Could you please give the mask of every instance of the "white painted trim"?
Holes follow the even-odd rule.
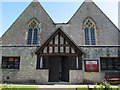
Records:
[[[79,66],[78,61],[78,57],[76,57],[76,67],[78,70]]]
[[[43,68],[43,59],[44,58],[40,57],[40,68]]]

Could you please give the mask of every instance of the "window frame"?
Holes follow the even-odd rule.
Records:
[[[82,58],[78,56],[76,56],[75,59],[75,70],[82,70],[82,64],[83,66],[82,62]]]
[[[33,31],[31,28],[28,30],[27,39],[27,44],[29,45],[33,44],[32,43]],[[32,37],[29,37],[30,35],[29,36],[30,30],[32,31],[31,36]],[[30,39],[30,43],[29,41]]]
[[[38,37],[39,34],[39,31],[40,29],[38,25],[39,23],[34,19],[32,20],[31,21],[29,24],[27,32],[27,45],[37,45],[38,43],[38,39],[39,35]],[[28,38],[30,28],[32,30],[32,34],[31,41],[32,42],[28,43],[29,37]],[[36,33],[37,36],[35,36],[35,30],[37,30],[37,35]],[[36,37],[36,39],[34,38]],[[34,22],[36,23],[33,23]]]
[[[34,28],[33,32],[33,36],[32,41],[33,39],[32,43],[33,45],[38,44],[38,30],[39,32],[38,28]],[[36,37],[35,33],[35,30],[37,30],[37,34],[36,32],[37,36]],[[36,40],[35,41],[35,39],[36,39]]]
[[[115,68],[116,66],[115,60],[119,60],[120,59],[120,57],[100,57],[100,59],[101,71],[108,70],[120,70],[120,69],[117,69]],[[103,59],[106,63],[106,69],[103,69],[102,64],[102,58],[105,58]],[[111,62],[112,65],[112,68],[109,67],[110,63],[109,65],[109,60],[107,59],[111,59],[112,60],[112,64]],[[120,61],[119,61],[119,62],[120,62]]]
[[[95,22],[93,21],[93,19],[90,18],[85,19],[84,24],[83,24],[83,32],[84,32],[84,43],[85,45],[96,45],[97,44],[97,38],[96,37],[97,35],[96,35],[96,25],[95,25]],[[88,29],[88,34],[90,34],[88,35],[89,37],[88,37],[89,39],[86,39],[86,33],[85,33],[85,30],[86,28]],[[91,32],[91,28],[93,28],[94,29],[94,34]],[[86,44],[88,41],[85,40],[89,40],[89,44]],[[94,40],[92,39],[92,36],[94,36]],[[89,24],[92,24],[89,26]],[[88,22],[89,21],[89,23]],[[94,41],[94,42],[93,42]]]
[[[8,69],[11,70],[11,69],[19,70],[20,69],[20,57],[19,56],[15,57],[13,56],[13,57],[9,57],[9,56],[2,56],[2,63],[1,63],[1,67],[2,69]],[[11,60],[13,59],[13,61],[10,61],[10,58],[11,58]],[[6,60],[6,62],[4,62]],[[16,68],[17,65],[17,68]],[[17,61],[16,60],[17,59]],[[16,63],[16,62],[18,62]],[[11,64],[10,64],[11,63]]]
[[[36,69],[47,69],[45,67],[46,57],[44,56],[38,56],[37,60]],[[41,64],[41,62],[42,62],[42,63]]]

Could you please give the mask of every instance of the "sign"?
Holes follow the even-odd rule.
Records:
[[[85,71],[98,71],[98,61],[96,60],[86,60],[85,63]]]

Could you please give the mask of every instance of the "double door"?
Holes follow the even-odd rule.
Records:
[[[67,56],[53,56],[55,57],[51,56],[53,57],[49,57],[49,81],[52,82],[66,81],[68,82],[69,80],[69,68],[70,70],[69,65],[69,60]]]

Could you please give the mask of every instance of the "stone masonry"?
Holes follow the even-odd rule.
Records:
[[[0,45],[0,56],[1,54],[0,61],[0,83],[3,79],[3,81],[16,82],[30,82],[43,83],[47,83],[49,79],[49,70],[47,69],[43,69],[37,70],[36,67],[37,59],[37,55],[35,54],[35,50],[43,44],[56,29],[60,27],[68,36],[72,41],[76,43],[77,46],[81,48],[84,53],[82,57],[83,63],[82,70],[70,70],[69,73],[69,82],[72,83],[77,83],[82,82],[85,80],[97,82],[102,82],[105,78],[104,76],[105,72],[101,71],[100,68],[100,57],[118,57],[120,54],[120,46],[119,48],[120,42],[120,31],[111,21],[100,9],[94,2],[84,2],[74,15],[68,22],[64,24],[62,23],[58,24],[54,22],[40,4],[39,2],[31,2],[31,3],[25,10],[12,25],[5,33],[1,38],[2,45]],[[89,18],[93,19],[96,25],[96,45],[85,45],[85,40],[84,36],[83,23],[87,18]],[[36,45],[28,45],[26,44],[27,40],[28,26],[32,19],[34,19],[38,21],[39,32],[38,33],[38,44]],[[20,69],[18,70],[12,69],[14,70],[2,69],[1,68],[2,60],[2,56],[19,56],[20,58]],[[84,60],[88,60],[86,59],[93,60],[99,60],[99,72],[85,72],[84,69]],[[10,78],[8,80],[7,76],[8,77]],[[118,72],[120,71],[115,71]]]

